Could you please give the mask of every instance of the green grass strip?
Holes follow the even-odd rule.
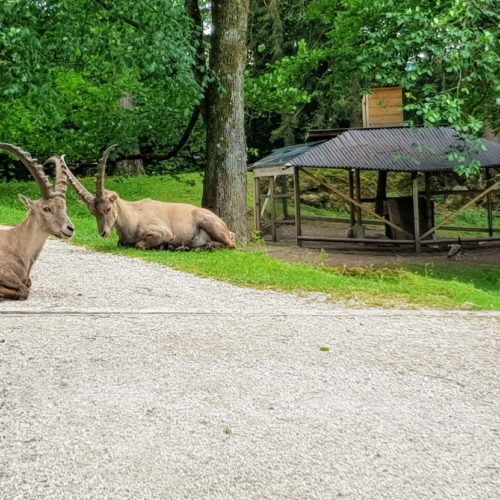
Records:
[[[68,192],[68,211],[77,229],[73,244],[85,247],[95,251],[135,258],[202,276],[225,281],[241,286],[308,293],[319,292],[328,294],[332,301],[355,301],[356,305],[386,307],[462,308],[500,310],[500,266],[465,266],[460,264],[441,266],[426,265],[407,268],[378,268],[368,267],[355,269],[331,268],[306,264],[289,264],[267,256],[261,245],[254,245],[244,249],[209,252],[195,252],[142,251],[135,249],[117,247],[116,235],[106,241],[98,236],[95,220],[77,200],[73,192]],[[149,197],[165,201],[175,201],[199,204],[201,189],[201,178],[199,174],[187,174],[174,177],[138,177],[107,180],[107,187],[117,191],[124,199],[133,200]],[[27,215],[17,197],[18,192],[36,198],[40,195],[34,183],[0,183],[0,224],[16,225]],[[84,183],[93,191],[93,182],[88,180]]]

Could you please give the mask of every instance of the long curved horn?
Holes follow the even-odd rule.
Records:
[[[60,194],[65,195],[67,190],[68,177],[65,169],[64,169],[62,161],[64,157],[64,155],[60,157],[58,156],[53,156],[48,159],[44,162],[44,166],[50,163],[54,163],[56,175],[55,176],[55,182],[53,194]]]
[[[105,170],[108,157],[111,150],[118,146],[117,144],[113,144],[106,149],[102,155],[99,161],[96,176],[96,198],[103,198],[104,194],[104,184]]]
[[[24,151],[20,148],[11,144],[4,143],[0,143],[0,148],[8,151],[18,157],[30,172],[37,183],[42,193],[43,198],[48,199],[51,195],[52,191],[52,187],[49,179],[45,173],[42,166],[37,163],[37,159],[32,157],[29,153]]]
[[[78,196],[87,206],[91,212],[94,212],[95,206],[95,199],[93,195],[82,185],[74,175],[67,165],[65,161],[65,156],[61,156],[61,161],[68,179],[74,190]]]

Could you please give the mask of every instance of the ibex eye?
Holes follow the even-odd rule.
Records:
[[[49,207],[45,207],[42,209],[46,212],[51,212],[51,208]]]

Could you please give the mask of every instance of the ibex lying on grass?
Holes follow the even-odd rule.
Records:
[[[67,176],[59,157],[53,157],[46,161],[56,164],[56,179],[54,188],[50,183],[41,166],[26,152],[15,146],[8,144],[0,144],[0,148],[18,156],[34,177],[42,193],[42,200],[33,201],[22,195],[18,197],[29,210],[27,218],[20,224],[12,229],[0,232],[0,299],[25,300],[28,296],[31,285],[30,272],[33,265],[38,257],[47,238],[51,235],[65,239],[71,238],[74,233],[74,227],[66,213],[66,200]]]
[[[161,249],[165,248],[182,249],[202,248],[207,249],[235,247],[233,236],[224,222],[211,211],[188,204],[176,203],[167,203],[148,199],[132,202],[122,200],[115,192],[104,190],[104,182],[106,163],[110,152],[116,145],[107,148],[99,161],[96,178],[96,195],[92,195],[75,177],[64,162],[69,180],[77,194],[96,218],[100,235],[105,238],[109,237],[114,226],[119,236],[119,246],[134,246],[141,249]]]

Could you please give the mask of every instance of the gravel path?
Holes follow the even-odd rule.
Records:
[[[125,258],[96,254],[53,240],[47,244],[34,271],[32,297],[25,303],[0,302],[0,498],[117,499],[187,498],[240,499],[283,498],[498,499],[500,495],[500,316],[492,313],[347,309],[316,297],[304,297],[240,288]]]

